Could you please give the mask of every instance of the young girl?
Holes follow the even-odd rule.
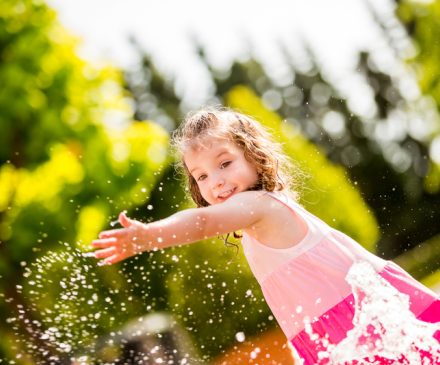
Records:
[[[345,280],[346,274],[353,263],[360,260],[368,261],[380,275],[401,292],[409,295],[412,313],[421,320],[432,323],[440,320],[440,301],[434,293],[419,283],[394,263],[376,257],[346,235],[332,228],[297,204],[297,193],[289,187],[291,165],[280,146],[258,122],[244,115],[228,109],[210,108],[189,115],[174,136],[174,143],[182,158],[181,163],[188,179],[190,193],[198,208],[185,210],[160,221],[146,224],[127,218],[124,212],[120,214],[119,221],[124,228],[102,232],[92,245],[101,249],[95,252],[96,258],[104,258],[106,264],[114,263],[146,250],[155,250],[167,247],[186,244],[243,230],[242,246],[250,266],[262,288],[266,300],[282,329],[306,365],[318,363],[319,346],[305,331],[305,323],[310,323],[314,333],[334,344],[339,343],[353,327],[354,299],[350,285]]]

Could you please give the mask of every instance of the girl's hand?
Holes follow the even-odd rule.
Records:
[[[104,264],[112,264],[125,259],[146,250],[147,226],[141,222],[127,218],[124,211],[119,216],[119,223],[125,228],[101,232],[99,235],[99,239],[92,241],[91,246],[102,249],[95,251],[95,258],[104,258]]]

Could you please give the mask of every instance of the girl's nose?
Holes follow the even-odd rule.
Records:
[[[213,180],[212,187],[213,189],[219,187],[223,186],[225,183],[224,179],[222,177],[218,177]]]

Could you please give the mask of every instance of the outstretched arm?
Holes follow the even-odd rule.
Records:
[[[146,224],[127,218],[124,212],[119,215],[119,222],[125,228],[101,232],[98,240],[92,241],[92,247],[102,248],[94,253],[96,258],[104,258],[104,264],[111,264],[122,260],[146,250],[155,250],[167,247],[186,244],[247,228],[257,223],[264,216],[265,210],[264,200],[259,192],[243,192],[232,197],[223,203],[204,208],[190,209],[177,213],[163,220]]]

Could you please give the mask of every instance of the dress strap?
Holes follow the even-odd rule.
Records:
[[[294,258],[299,256],[318,243],[327,235],[331,228],[308,212],[298,204],[294,202],[283,193],[264,192],[264,193],[286,205],[292,211],[300,216],[305,221],[308,226],[308,232],[301,242],[289,248],[279,249],[267,246],[257,240],[244,232],[242,242],[243,249],[250,266],[256,278],[261,284],[269,274]]]

